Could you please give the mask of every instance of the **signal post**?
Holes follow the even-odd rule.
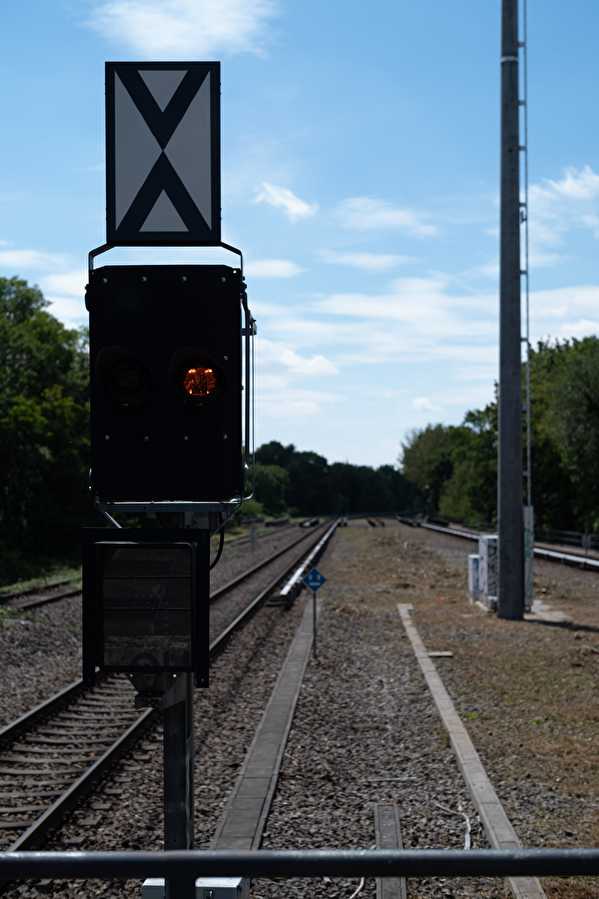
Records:
[[[501,77],[501,198],[500,235],[500,310],[498,426],[499,430],[498,453],[498,488],[499,574],[498,617],[519,620],[524,618],[525,599],[524,578],[524,527],[523,523],[521,353],[520,163],[518,67],[518,0],[502,0]]]
[[[112,527],[83,530],[83,668],[85,682],[93,684],[97,669],[128,674],[137,692],[136,704],[162,710],[164,731],[165,849],[193,848],[193,688],[208,686],[210,533],[221,529],[244,499],[244,476],[250,456],[251,356],[255,324],[247,304],[241,251],[220,242],[220,63],[110,63],[106,63],[107,242],[90,252],[86,302],[90,323],[91,487],[97,507]],[[239,265],[93,265],[98,255],[116,247],[221,247],[239,255]],[[176,898],[176,884],[146,884],[143,895]],[[142,526],[122,528],[119,518],[133,513]],[[155,518],[172,523],[171,528],[156,528]]]

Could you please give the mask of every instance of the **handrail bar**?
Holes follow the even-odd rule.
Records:
[[[163,852],[0,852],[0,880],[20,880],[28,878],[119,879],[160,877],[193,885],[195,877],[270,877],[275,876],[314,877],[318,876],[341,877],[455,877],[494,876],[498,877],[599,875],[599,848],[544,849],[521,848],[496,850],[484,849],[468,850],[337,850],[177,851]]]

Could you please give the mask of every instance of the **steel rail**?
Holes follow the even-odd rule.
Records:
[[[210,602],[216,601],[244,580],[259,571],[302,542],[308,539],[328,526],[328,525],[321,525],[316,531],[312,530],[302,534],[299,538],[278,551],[274,554],[231,580],[224,585],[213,592],[210,597]]]
[[[35,707],[4,727],[0,728],[0,745],[11,742],[42,719],[53,713],[64,704],[77,697],[84,689],[83,679],[79,679],[68,685],[56,694]],[[258,571],[265,567],[304,540],[314,536],[315,532],[311,530],[308,534],[304,534],[296,541],[241,574],[213,592],[210,597],[210,602],[217,601],[228,592]],[[105,676],[98,671],[97,676],[98,681]]]
[[[59,601],[63,599],[81,594],[81,587],[80,582],[76,588],[68,587],[60,593],[51,594],[40,592],[31,599],[26,598],[36,593],[37,588],[19,593],[8,594],[0,598],[0,601],[6,600],[5,604],[7,608],[18,610],[25,610],[39,607]],[[289,525],[280,529],[262,534],[261,539],[277,535],[294,527],[294,525]],[[229,542],[230,546],[240,545],[249,541],[250,537],[243,537]],[[48,591],[64,585],[61,583],[44,589]],[[229,583],[233,586],[243,578],[244,573],[239,578]],[[215,598],[218,598],[219,591],[225,592],[225,588],[230,585],[224,587],[215,592]],[[296,545],[292,542],[288,548]],[[254,570],[258,570],[260,566],[256,566]],[[306,535],[304,535],[299,539],[304,539]],[[268,564],[268,560],[262,564]],[[276,555],[269,558],[276,558]]]
[[[37,724],[42,719],[77,697],[84,689],[83,680],[79,679],[68,685],[56,694],[22,715],[17,719],[0,729],[0,745],[12,742],[26,730]]]
[[[144,711],[111,746],[64,791],[27,829],[10,847],[10,853],[38,847],[50,828],[56,827],[80,800],[89,793],[95,784],[139,739],[159,719],[159,713],[153,709]],[[15,736],[70,700],[84,692],[82,681],[77,681],[0,731],[0,742],[14,741]],[[278,572],[260,592],[211,644],[209,650],[211,658],[215,658],[223,649],[234,632],[240,628],[257,610],[262,601],[297,563],[299,557],[295,556],[282,572]],[[285,550],[293,549],[307,536],[319,538],[321,533],[311,532]],[[329,537],[335,532],[336,522],[329,529]],[[276,560],[283,553],[277,552],[269,561]],[[250,577],[257,569],[251,569],[244,577]],[[0,883],[0,893],[8,885]],[[264,568],[263,563],[257,568]],[[235,586],[240,580],[235,579]]]
[[[283,587],[280,592],[279,596],[287,596],[293,588],[297,586],[301,576],[305,568],[313,560],[318,558],[322,548],[326,545],[338,525],[338,521],[336,521],[331,528],[327,531],[322,539],[317,543]]]
[[[277,574],[252,602],[226,627],[217,640],[212,643],[210,647],[211,652],[220,652],[233,632],[244,621],[252,615],[259,605],[286,575],[297,563],[298,559],[295,559],[284,572]],[[336,521],[329,529],[326,535],[317,542],[318,547],[334,535],[337,525]],[[311,536],[314,536],[314,532],[311,532]]]
[[[256,537],[258,540],[278,534],[298,526],[293,522],[286,525],[273,528],[266,528],[263,523],[261,529],[256,531]],[[251,542],[251,534],[237,537],[225,541],[225,547],[230,546],[234,546],[236,547]]]
[[[80,576],[60,580],[44,586],[32,586],[7,592],[0,592],[0,603],[12,608],[28,608],[59,600],[81,592],[80,586],[72,591],[69,585],[76,583],[80,585]],[[67,587],[66,591],[39,601],[33,600],[31,604],[20,606],[9,606],[10,602],[14,600],[25,599],[30,596],[44,594],[48,591],[56,589],[62,587]],[[255,534],[258,539],[270,537],[296,527],[296,525],[292,523],[273,531],[264,527]],[[244,535],[226,541],[226,546],[240,546],[250,542],[252,536]]]
[[[32,598],[28,598],[29,594],[19,594],[13,597],[3,604],[5,608],[17,611],[23,611],[59,601],[63,599],[81,594],[81,585],[79,582],[77,587],[71,587],[64,590],[59,593],[51,594],[44,593],[32,594]]]
[[[0,592],[0,603],[9,600],[21,597],[25,597],[29,595],[69,585],[80,580],[76,575],[72,577],[63,579],[51,584],[47,584],[43,586],[31,586],[26,588],[14,590],[9,592]]]
[[[599,571],[599,560],[594,559],[574,553],[563,553],[539,547],[534,547],[534,554],[539,557],[548,561],[559,562],[566,565],[578,567],[595,571]]]
[[[42,838],[49,830],[58,825],[80,800],[85,795],[90,792],[99,779],[121,758],[158,719],[159,715],[155,709],[146,709],[121,737],[110,746],[103,755],[99,758],[65,791],[49,807],[11,846],[10,851],[14,852],[36,848]]]
[[[599,572],[599,559],[594,559],[574,553],[564,553],[535,546],[534,549],[534,555],[539,558],[550,561]],[[478,541],[479,537],[478,533],[471,531],[461,530],[454,528],[448,528],[429,523],[421,523],[420,527],[447,535],[472,541]]]

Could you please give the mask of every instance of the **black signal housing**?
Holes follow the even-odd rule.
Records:
[[[90,390],[92,462],[92,489],[98,500],[105,503],[162,501],[221,502],[243,495],[242,428],[241,271],[228,266],[103,266],[91,272],[85,300],[90,316]],[[197,385],[191,391],[185,387],[186,376]]]

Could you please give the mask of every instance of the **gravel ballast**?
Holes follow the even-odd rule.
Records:
[[[12,610],[4,616],[0,606],[0,658],[2,662],[2,689],[0,693],[0,727],[7,724],[81,677],[81,596],[74,596],[43,607],[21,612]],[[257,539],[254,552],[249,542],[232,543],[225,547],[222,558],[211,574],[211,586],[216,589],[305,533],[301,528],[289,528],[279,532],[274,530]]]
[[[317,566],[328,580],[322,589],[317,658],[309,663],[282,765],[282,773],[264,835],[263,848],[368,848],[375,845],[374,808],[377,802],[397,802],[405,848],[463,848],[466,814],[474,848],[488,845],[399,618],[397,603],[413,603],[413,620],[428,650],[449,650],[452,656],[434,660],[524,846],[596,845],[599,798],[596,758],[597,736],[596,674],[599,657],[595,599],[599,577],[553,566],[539,566],[535,589],[545,600],[579,618],[579,630],[500,621],[469,604],[466,595],[466,557],[471,545],[389,522],[384,530],[356,522],[341,530]],[[211,689],[196,692],[196,844],[207,847],[264,709],[305,602],[305,595],[290,612],[266,608],[214,664]],[[162,847],[162,745],[157,733],[125,761],[115,779],[57,835],[50,848],[95,849]],[[500,879],[451,879],[409,880],[409,897],[503,897],[511,894]],[[317,879],[253,883],[253,899],[316,895],[350,898],[358,881]],[[56,883],[43,884],[43,894],[82,896],[139,896],[139,884],[95,884],[70,888]],[[599,897],[599,884],[591,879],[543,881],[549,899]],[[22,886],[10,892],[11,898],[42,895],[35,886]],[[367,881],[359,896],[374,898],[374,881]]]
[[[79,595],[26,612],[13,612],[0,618],[0,658],[2,662],[2,689],[0,693],[0,728],[10,722],[81,676],[81,601]]]
[[[281,776],[263,842],[263,848],[371,848],[375,846],[374,809],[377,802],[395,802],[398,807],[405,848],[464,848],[465,813],[469,820],[473,847],[486,847],[486,841],[444,731],[396,612],[397,578],[392,563],[371,556],[374,543],[388,530],[366,528],[357,522],[340,532],[318,567],[328,580],[320,592],[322,603],[318,639],[318,656],[308,667],[286,751]],[[455,896],[504,897],[507,893],[502,881],[475,879],[409,880],[410,897]],[[255,883],[254,899],[275,896],[350,896],[358,881],[294,880],[283,884]],[[361,896],[375,896],[375,881],[366,882]]]
[[[196,690],[194,694],[195,782],[195,843],[198,848],[207,848],[267,702],[301,614],[298,606],[288,612],[275,608],[264,608],[242,631],[235,635],[225,652],[211,666],[211,684],[209,690]],[[74,814],[47,844],[49,850],[134,850],[163,848],[162,735],[160,727],[124,759],[104,787],[94,794],[94,798]],[[71,883],[49,881],[42,885],[25,883],[14,887],[6,894],[8,899],[32,899],[41,895],[75,896],[79,899],[95,897],[140,897],[139,881]]]

